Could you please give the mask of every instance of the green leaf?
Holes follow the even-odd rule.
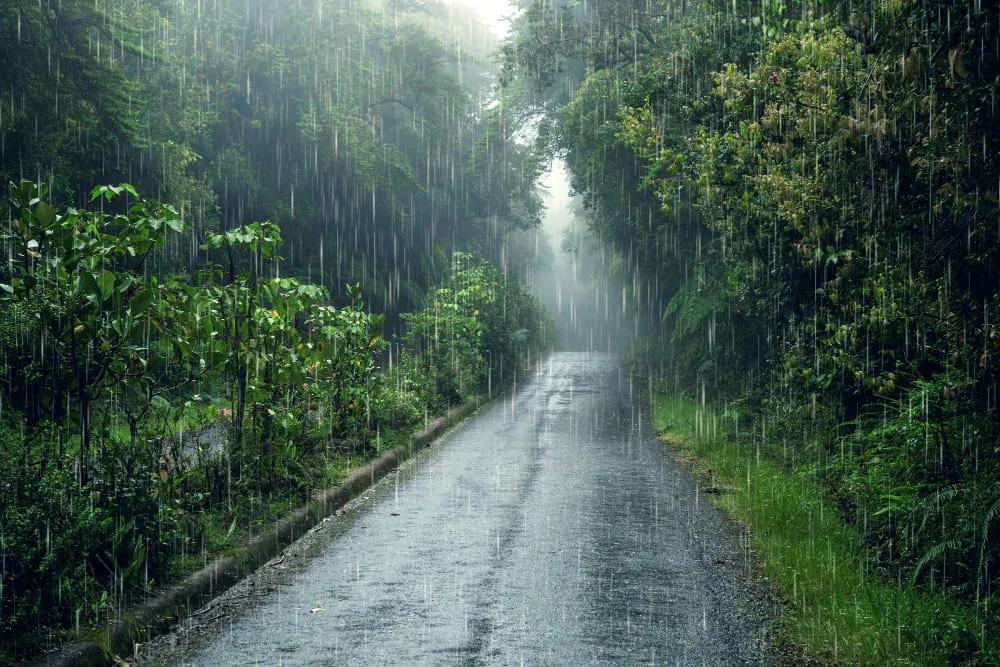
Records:
[[[154,296],[154,290],[146,288],[148,289],[142,289],[133,296],[129,303],[129,310],[134,315],[144,312],[152,301]]]
[[[236,527],[237,523],[237,519],[235,516],[226,534],[224,541],[228,541],[233,533]]]
[[[43,229],[49,227],[56,216],[54,207],[45,202],[39,202],[35,210],[35,215],[40,225]]]
[[[121,192],[122,188],[106,185],[98,186],[92,189],[90,200],[93,201],[103,196],[106,200],[110,201],[113,197]]]
[[[81,280],[82,286],[89,296],[93,297],[94,300],[98,302],[102,301],[102,294],[101,289],[92,273],[86,272],[81,274]]]
[[[167,218],[166,221],[167,226],[172,230],[178,233],[184,231],[184,224],[182,220],[173,218]]]
[[[97,278],[97,284],[99,288],[102,301],[110,297],[113,291],[115,282],[115,277],[113,273],[104,269]]]
[[[111,321],[112,328],[119,337],[126,338],[131,328],[131,322],[130,318],[113,318]]]

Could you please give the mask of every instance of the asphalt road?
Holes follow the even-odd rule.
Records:
[[[508,395],[451,432],[415,464],[374,488],[359,508],[342,516],[342,525],[274,585],[258,586],[251,602],[183,642],[177,663],[201,665],[416,665],[757,664],[763,661],[767,620],[748,596],[743,553],[695,482],[654,436],[639,389],[612,356],[561,352],[541,364]]]

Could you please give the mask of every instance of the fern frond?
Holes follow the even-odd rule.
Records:
[[[986,549],[990,526],[992,522],[1000,513],[1000,498],[997,498],[992,504],[985,514],[980,527],[980,539],[977,562],[976,583],[978,600],[984,573],[993,559],[993,553],[987,554]]]
[[[704,269],[698,266],[694,275],[684,283],[671,299],[664,310],[661,321],[665,321],[672,315],[677,315],[672,340],[676,341],[697,331],[705,320],[713,313],[721,309],[722,301],[718,282],[710,277],[706,277]]]
[[[983,521],[984,532],[988,526],[1000,513],[1000,498],[997,498],[993,503],[985,515]]]
[[[918,562],[914,569],[912,580],[916,582],[922,569],[930,562],[938,558],[948,550],[960,550],[961,546],[958,540],[947,540],[931,547],[925,552],[923,556]]]
[[[969,491],[969,487],[964,485],[955,484],[939,490],[935,493],[926,497],[916,504],[915,510],[926,509],[936,509],[939,503],[949,501]]]

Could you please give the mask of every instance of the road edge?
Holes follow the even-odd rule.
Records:
[[[189,614],[228,589],[276,556],[287,546],[301,537],[310,529],[332,514],[442,435],[450,428],[496,398],[479,395],[452,409],[409,436],[407,445],[388,450],[378,458],[354,469],[341,485],[316,492],[310,502],[274,523],[232,554],[219,558],[152,598],[123,612],[120,617],[95,631],[91,639],[71,642],[36,664],[52,667],[81,667],[102,666],[122,660],[116,656],[131,655],[137,643],[142,643],[168,630],[173,621]]]

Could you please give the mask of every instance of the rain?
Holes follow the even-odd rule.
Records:
[[[0,0],[0,633],[2,664],[995,664],[1000,662],[1000,454],[1000,134],[1000,12],[994,2],[939,3],[748,0]]]

